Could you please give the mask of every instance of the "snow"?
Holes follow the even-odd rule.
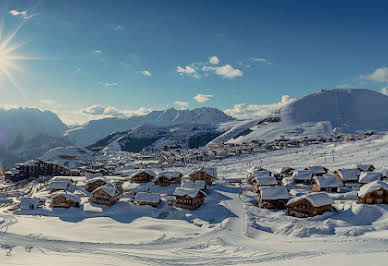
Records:
[[[311,180],[313,175],[312,171],[308,170],[298,170],[293,172],[292,177],[294,180],[298,180],[305,181]]]
[[[101,176],[96,176],[98,177],[94,177],[87,180],[86,180],[85,184],[87,184],[85,185],[93,183],[97,181],[102,181],[106,183],[107,183],[107,179],[105,177]]]
[[[374,181],[361,187],[359,193],[358,191],[358,196],[361,197],[365,197],[366,195],[367,194],[378,190],[382,188],[388,191],[388,184],[380,180],[375,180],[377,181]]]
[[[352,167],[359,169],[361,171],[365,172],[369,171],[369,168],[373,165],[363,164],[354,164]]]
[[[38,199],[36,198],[22,198],[20,202],[20,207],[23,211],[24,210],[30,209],[30,207],[36,208],[38,205]]]
[[[51,181],[48,185],[49,189],[51,190],[55,189],[53,190],[63,190],[67,189],[67,188],[69,184],[69,182],[67,181]]]
[[[290,196],[287,190],[284,186],[264,186],[259,188],[260,194],[262,199],[265,200],[275,200],[282,199],[286,200],[290,198]]]
[[[181,173],[177,171],[172,171],[168,172],[164,171],[166,172],[160,172],[157,176],[158,178],[163,176],[167,178],[168,179],[178,178],[181,174]]]
[[[53,193],[52,193],[50,197],[53,198],[57,197],[58,196],[64,196],[66,199],[79,203],[81,202],[80,198],[74,194],[68,191],[57,191]]]
[[[326,172],[326,170],[321,166],[311,166],[307,167],[308,169],[308,170],[312,171],[313,175],[318,175],[327,173]]]
[[[92,193],[92,194],[99,190],[102,190],[112,197],[116,196],[117,190],[116,186],[110,183],[108,183],[104,185],[95,189]]]
[[[362,184],[366,184],[374,181],[382,179],[381,178],[381,174],[376,172],[361,172],[359,179],[359,183]]]
[[[355,168],[351,169],[338,169],[337,171],[342,180],[347,181],[357,181],[359,179],[360,171],[359,169]]]
[[[114,132],[120,132],[129,130],[145,124],[157,126],[168,126],[186,124],[214,124],[234,120],[218,109],[202,107],[191,110],[177,110],[173,108],[161,111],[155,111],[143,116],[135,116],[127,118],[106,118],[98,120],[92,120],[79,127],[68,130],[65,134],[66,137],[74,143],[81,146],[87,146],[92,144]]]
[[[292,204],[301,200],[304,199],[308,200],[314,207],[319,207],[327,205],[332,204],[335,202],[333,200],[327,193],[323,192],[316,192],[318,193],[314,193],[303,195],[304,196],[295,197],[289,200],[287,204],[287,206],[292,205]]]
[[[153,171],[146,169],[141,169],[143,170],[139,170],[132,175],[131,177],[141,174],[141,173],[145,173],[151,176],[152,177],[156,177],[156,175]]]
[[[188,179],[183,182],[182,187],[187,188],[191,188],[205,190],[206,186],[206,184],[204,180],[198,180],[194,182],[192,180]]]
[[[314,179],[319,186],[319,187],[324,188],[337,188],[341,186],[339,183],[337,177],[333,175],[325,175],[323,176],[315,176]]]
[[[262,175],[261,176],[257,176],[252,179],[260,186],[262,186],[277,185],[278,183],[276,179],[272,176],[268,176]]]
[[[136,194],[135,201],[138,202],[144,202],[159,203],[160,201],[160,194],[156,193],[139,192]]]
[[[192,198],[196,197],[198,193],[202,193],[202,194],[206,195],[202,190],[195,188],[181,187],[177,187],[174,193],[172,194],[175,196],[183,196],[187,195]]]
[[[189,175],[197,172],[202,171],[207,174],[211,176],[216,178],[217,176],[217,169],[213,167],[200,167],[202,168],[195,169],[191,171]]]

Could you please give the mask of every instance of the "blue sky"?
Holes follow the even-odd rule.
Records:
[[[67,123],[80,122],[112,115],[116,116],[138,114],[167,107],[192,108],[203,106],[216,107],[240,118],[259,116],[275,107],[279,107],[283,95],[298,97],[323,88],[347,87],[372,89],[379,91],[388,86],[388,58],[387,47],[388,3],[383,1],[164,1],[75,1],[11,1],[3,0],[0,4],[0,15],[3,19],[5,34],[13,32],[22,22],[23,25],[11,43],[29,42],[14,52],[20,55],[40,58],[36,60],[23,60],[16,62],[24,71],[11,71],[20,90],[16,89],[4,74],[0,73],[0,106],[34,106],[55,111]],[[283,96],[283,104],[291,98]]]

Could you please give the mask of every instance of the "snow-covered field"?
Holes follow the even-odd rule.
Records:
[[[287,216],[284,210],[269,210],[257,208],[256,195],[249,191],[248,185],[231,182],[246,179],[246,168],[258,165],[273,170],[283,166],[300,167],[311,165],[323,165],[332,170],[344,167],[350,167],[355,163],[372,163],[379,170],[388,165],[388,135],[381,135],[356,142],[346,142],[338,144],[326,144],[286,149],[254,155],[248,155],[204,163],[207,166],[215,166],[218,171],[218,180],[208,189],[205,204],[195,211],[180,210],[168,205],[163,195],[161,205],[156,209],[149,206],[137,206],[122,198],[116,205],[100,208],[87,203],[76,209],[52,210],[48,209],[25,212],[3,212],[0,208],[0,265],[202,265],[206,264],[223,265],[336,265],[387,265],[388,255],[388,205],[367,205],[357,204],[355,200],[355,192],[344,190],[340,193],[330,193],[335,200],[335,210],[320,216],[303,219]],[[187,174],[188,168],[173,169]],[[151,186],[151,190],[157,190],[156,186]]]

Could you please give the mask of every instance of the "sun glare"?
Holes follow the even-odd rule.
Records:
[[[4,36],[4,25],[2,22],[0,25],[0,75],[4,75],[7,79],[18,91],[23,97],[24,94],[21,88],[18,84],[13,74],[13,71],[18,71],[20,72],[24,70],[18,65],[18,61],[36,59],[32,57],[23,56],[16,51],[27,43],[15,43],[13,42],[16,35],[22,26],[23,24],[19,25],[14,31],[7,36]]]

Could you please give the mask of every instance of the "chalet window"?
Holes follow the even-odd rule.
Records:
[[[378,197],[382,197],[383,195],[383,191],[377,191],[376,194]]]
[[[367,204],[372,204],[373,203],[372,198],[367,198],[366,201]]]

